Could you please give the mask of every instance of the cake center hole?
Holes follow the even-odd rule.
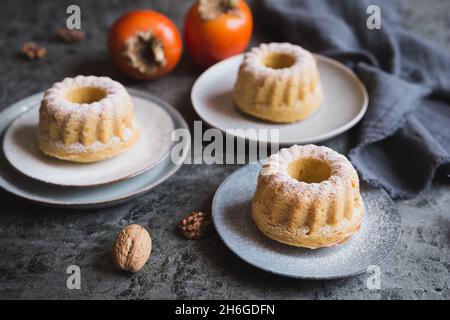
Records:
[[[83,88],[78,88],[70,91],[67,93],[65,98],[69,101],[73,103],[80,104],[89,104],[100,101],[101,100],[106,97],[107,93],[103,89],[96,87],[81,87]]]
[[[331,169],[329,165],[325,162],[320,160],[314,159],[301,159],[291,163],[288,168],[288,173],[292,178],[302,182],[309,183],[320,183],[328,179],[331,175]]]
[[[288,68],[295,64],[296,60],[294,56],[284,53],[271,53],[264,57],[262,63],[265,67],[269,68],[276,69]]]

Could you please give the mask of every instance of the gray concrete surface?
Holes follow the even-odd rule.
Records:
[[[209,210],[214,192],[224,178],[235,170],[237,166],[185,165],[175,176],[145,195],[124,205],[108,209],[77,212],[36,206],[0,190],[0,299],[60,298],[65,299],[91,298],[112,299],[144,298],[149,299],[206,299],[242,298],[263,299],[432,299],[450,299],[450,187],[448,182],[437,179],[431,188],[414,199],[396,202],[402,218],[402,236],[399,244],[389,259],[381,264],[381,290],[369,290],[366,285],[368,275],[333,281],[301,281],[283,278],[266,273],[247,265],[229,251],[215,234],[207,239],[196,241],[186,241],[179,236],[175,228],[178,221],[187,212],[194,209]],[[79,74],[109,75],[129,86],[155,94],[170,102],[181,112],[190,124],[198,118],[192,108],[189,97],[191,87],[200,71],[191,65],[185,55],[177,70],[167,77],[158,81],[146,83],[131,82],[116,72],[109,62],[105,45],[105,36],[109,26],[124,10],[151,7],[172,17],[180,27],[190,1],[116,1],[1,1],[0,9],[0,110],[28,95],[45,89],[62,78]],[[124,274],[114,269],[110,260],[110,247],[116,234],[121,227],[130,223],[140,223],[151,231],[154,246],[151,259],[141,272],[134,274]],[[438,46],[450,49],[450,2],[443,0],[407,0],[405,4],[404,24],[416,32],[436,42]],[[82,9],[82,27],[87,33],[86,40],[78,44],[69,45],[60,43],[54,36],[54,29],[64,24],[66,6],[72,3],[79,3]],[[33,40],[46,45],[49,54],[41,61],[29,62],[17,56],[21,42]],[[82,274],[82,290],[67,290],[66,285],[66,268],[73,264],[80,265]],[[325,143],[343,153],[348,148],[348,133]],[[256,32],[254,43],[264,40],[264,36]]]

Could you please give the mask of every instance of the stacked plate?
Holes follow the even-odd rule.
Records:
[[[154,96],[131,89],[127,89],[134,102],[136,115],[140,124],[141,136],[138,143],[125,153],[111,159],[88,164],[81,164],[62,161],[45,156],[38,149],[36,141],[36,133],[38,122],[38,108],[44,93],[35,94],[16,103],[0,114],[0,133],[3,137],[3,147],[0,156],[0,186],[12,193],[32,201],[48,205],[76,208],[96,208],[114,205],[128,200],[148,191],[175,173],[181,166],[188,153],[190,145],[190,138],[180,141],[184,153],[174,161],[170,155],[174,146],[172,135],[175,129],[184,129],[189,134],[188,126],[180,114],[166,102]]]

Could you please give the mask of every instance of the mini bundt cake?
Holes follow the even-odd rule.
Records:
[[[46,154],[60,159],[77,162],[94,162],[115,156],[133,145],[139,137],[139,132],[134,112],[134,105],[125,88],[119,83],[107,77],[83,76],[78,76],[74,78],[66,78],[62,82],[56,83],[45,92],[39,111],[38,145],[41,150]]]
[[[287,43],[262,44],[246,54],[240,67],[234,90],[234,101],[237,107],[243,112],[262,119],[279,123],[292,123],[306,118],[319,108],[323,99],[323,95],[318,70],[315,59],[312,54],[299,46]]]
[[[257,187],[252,203],[252,216],[258,228],[267,236],[273,239],[293,246],[304,247],[313,249],[330,246],[345,242],[352,235],[359,230],[360,224],[364,209],[359,189],[359,181],[357,173],[346,157],[326,147],[320,147],[313,145],[299,146],[295,145],[288,149],[283,149],[277,154],[271,156],[263,165],[259,175]]]

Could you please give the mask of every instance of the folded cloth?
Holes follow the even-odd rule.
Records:
[[[401,19],[401,5],[399,1],[365,0],[260,0],[255,5],[255,15],[257,22],[274,41],[286,41],[298,44],[307,49],[339,60],[354,70],[367,87],[370,98],[368,111],[361,123],[354,132],[358,137],[357,145],[349,152],[349,158],[359,172],[362,179],[374,186],[385,188],[393,198],[410,198],[429,186],[437,171],[449,178],[450,171],[450,55],[404,29]],[[369,29],[367,22],[372,13],[372,5],[377,5],[381,11],[381,29]]]

